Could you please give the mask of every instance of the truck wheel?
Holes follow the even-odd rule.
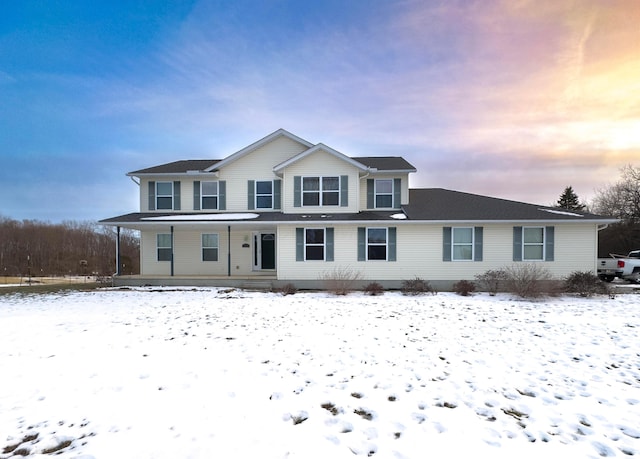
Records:
[[[602,275],[601,274],[600,279],[606,282],[612,282],[615,278],[615,276],[611,275]]]

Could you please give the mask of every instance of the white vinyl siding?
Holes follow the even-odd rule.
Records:
[[[306,157],[286,168],[284,172],[282,186],[282,197],[283,211],[287,213],[304,213],[329,211],[333,213],[352,212],[358,212],[357,202],[359,202],[358,193],[359,173],[357,168],[330,154],[320,150]],[[328,194],[327,199],[338,197],[337,205],[316,206],[302,205],[302,199],[299,206],[294,206],[294,177],[298,177],[301,183],[304,177],[337,177],[342,191],[342,183],[346,184],[347,196],[335,193],[331,198]],[[348,199],[343,203],[343,197]],[[330,193],[335,191],[331,189]]]
[[[309,148],[285,137],[281,137],[249,153],[224,167],[219,173],[219,180],[226,180],[226,210],[230,212],[246,212],[249,208],[247,201],[249,180],[264,181],[281,179],[273,173],[273,167],[278,164],[287,160]],[[269,209],[260,209],[264,211]],[[284,189],[282,192],[284,197]]]
[[[398,260],[391,270],[388,263],[357,263],[358,251],[357,225],[340,225],[335,227],[334,244],[335,260],[328,265],[347,267],[361,274],[363,280],[405,280],[418,276],[427,280],[457,280],[462,279],[475,280],[475,276],[491,269],[498,269],[513,265],[513,225],[503,224],[483,224],[483,260],[471,263],[460,263],[442,262],[442,240],[443,226],[435,224],[397,225],[396,247]],[[544,266],[555,276],[561,278],[574,271],[595,270],[595,261],[597,257],[596,224],[555,224],[555,260]],[[295,242],[295,228],[291,226],[282,226],[278,232],[278,279],[317,279],[319,274],[317,264],[296,263]]]

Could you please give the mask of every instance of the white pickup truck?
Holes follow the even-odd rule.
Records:
[[[611,254],[611,258],[599,258],[597,264],[597,272],[599,278],[607,282],[613,281],[616,277],[633,282],[640,282],[640,250],[633,250],[627,256]]]

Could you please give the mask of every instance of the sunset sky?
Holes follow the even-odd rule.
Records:
[[[0,217],[46,220],[97,220],[138,210],[137,186],[125,176],[126,172],[180,159],[223,158],[281,127],[311,142],[322,142],[349,156],[400,155],[419,169],[411,178],[411,187],[439,187],[546,205],[554,203],[569,184],[583,200],[591,199],[595,190],[616,182],[624,165],[640,166],[640,0],[410,0],[136,1],[25,0],[2,2],[0,21]]]

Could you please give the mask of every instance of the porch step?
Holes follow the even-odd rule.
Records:
[[[271,281],[263,280],[248,280],[241,283],[240,287],[244,289],[251,290],[271,290],[273,286],[272,285]]]

